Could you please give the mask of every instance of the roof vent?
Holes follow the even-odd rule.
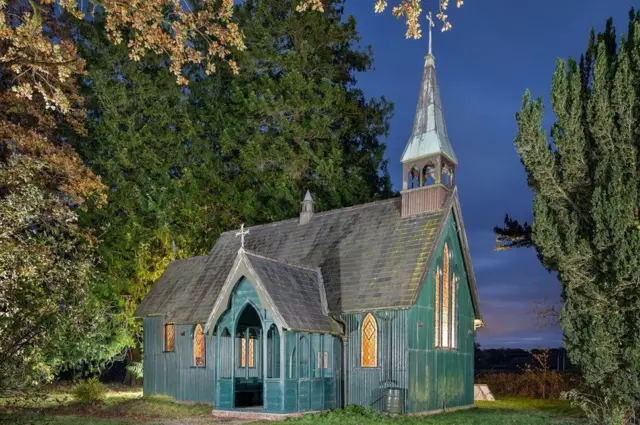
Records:
[[[314,202],[311,195],[307,189],[304,199],[301,204],[302,204],[302,209],[300,215],[299,224],[304,224],[308,223],[311,219],[314,213]]]

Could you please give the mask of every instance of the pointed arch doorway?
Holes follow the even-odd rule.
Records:
[[[237,317],[234,333],[235,339],[235,351],[234,408],[263,408],[264,380],[262,362],[262,352],[263,324],[260,315],[252,303],[247,302]]]

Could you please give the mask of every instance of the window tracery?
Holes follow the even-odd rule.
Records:
[[[164,324],[164,351],[169,352],[173,352],[175,349],[175,324],[169,323]]]
[[[435,279],[434,298],[434,316],[435,338],[435,346],[441,348],[457,348],[458,301],[458,277],[456,273],[452,271],[451,263],[453,260],[453,253],[446,242],[443,249],[442,262],[442,268],[437,267]]]
[[[205,341],[204,332],[202,327],[199,323],[195,328],[194,333],[194,366],[205,366]]]
[[[378,328],[377,323],[372,313],[368,313],[363,320],[361,330],[361,367],[377,367]]]

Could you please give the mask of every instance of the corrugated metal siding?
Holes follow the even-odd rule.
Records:
[[[213,403],[215,399],[215,385],[214,367],[215,339],[210,335],[205,335],[206,347],[206,356],[205,367],[193,367],[193,330],[196,325],[180,325],[176,326],[175,352],[164,352],[164,317],[149,317],[144,319],[144,377],[143,390],[145,395],[159,394],[172,396],[181,401],[188,401]]]
[[[341,350],[336,355],[334,348],[339,338],[329,335],[301,332],[284,331],[283,335],[278,334],[280,363],[273,366],[273,370],[277,375],[265,379],[263,397],[265,412],[276,413],[329,409],[339,406],[335,388],[339,386],[340,376],[335,373],[334,361],[341,362]],[[220,341],[220,354],[218,355],[217,408],[227,410],[235,408],[233,380],[240,378],[263,377],[267,374],[263,364],[269,357],[264,355],[265,337],[274,321],[269,312],[261,306],[260,301],[252,284],[246,279],[242,279],[234,289],[230,302],[230,308],[218,319],[216,340]],[[231,337],[221,337],[225,327],[233,337],[235,333],[235,323],[248,301],[257,309],[263,323],[263,329],[255,346],[255,368],[241,368],[237,366],[239,345],[238,339]],[[303,336],[307,342],[308,372],[302,373],[298,355],[301,349],[300,340]],[[319,351],[328,353],[329,369],[317,369],[316,356]]]
[[[336,408],[341,406],[341,393],[336,390],[340,388],[342,378],[340,373],[342,360],[341,346],[339,338],[331,335],[312,334],[304,332],[295,332],[285,331],[284,356],[285,361],[284,376],[284,412],[313,411]],[[309,364],[301,363],[301,352],[304,349],[308,350],[306,358],[310,359]],[[327,352],[327,368],[324,367],[324,352]],[[317,353],[321,353],[321,367],[318,367],[318,360]],[[303,337],[309,344],[302,343]]]
[[[407,328],[408,310],[393,310],[389,311],[381,311],[374,313],[378,327],[378,368],[361,368],[361,325],[366,313],[350,314],[342,315],[342,320],[347,324],[348,342],[348,389],[346,404],[356,404],[381,410],[383,405],[383,389],[390,386],[402,388],[407,390],[409,382],[408,377]],[[391,322],[391,330],[390,335],[387,322],[390,318]],[[390,359],[387,354],[388,343],[390,343]],[[387,382],[387,369],[392,382]]]
[[[473,404],[473,376],[474,336],[473,328],[474,312],[466,274],[464,268],[461,249],[455,226],[454,218],[452,216],[436,248],[438,254],[431,265],[416,305],[409,310],[408,344],[410,376],[408,411],[415,412],[467,405]],[[437,264],[441,264],[442,252],[445,240],[447,241],[453,254],[452,269],[457,271],[459,278],[458,305],[457,350],[435,349],[434,302],[434,272]]]
[[[198,367],[194,366],[193,350],[193,334],[195,329],[195,325],[176,325],[176,354],[178,375],[177,383],[178,389],[176,398],[181,401],[186,401],[215,403],[215,365],[214,361],[215,349],[215,337],[209,334],[205,334],[205,367]]]
[[[256,367],[239,367],[240,340],[234,337],[236,333],[236,322],[249,302],[261,318],[263,327],[269,328],[273,322],[271,315],[261,304],[255,288],[249,280],[243,278],[236,286],[233,291],[228,310],[220,317],[216,326],[220,348],[217,367],[219,377],[216,383],[218,397],[217,402],[217,409],[235,409],[234,380],[242,378],[263,378],[262,368],[263,360],[263,348],[265,329],[260,332],[254,346],[254,360]],[[265,401],[271,396],[271,401],[274,395],[269,393],[273,386],[265,386],[263,393]],[[230,337],[221,336],[225,328],[229,332]]]

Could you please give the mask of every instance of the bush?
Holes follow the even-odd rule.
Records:
[[[137,379],[142,379],[143,377],[143,373],[144,369],[143,365],[143,361],[139,361],[141,362],[133,362],[127,366],[126,367],[127,371],[128,371]]]
[[[106,389],[104,385],[95,377],[88,379],[83,381],[74,388],[73,393],[76,400],[83,403],[92,403],[99,402],[103,401],[105,397]]]

